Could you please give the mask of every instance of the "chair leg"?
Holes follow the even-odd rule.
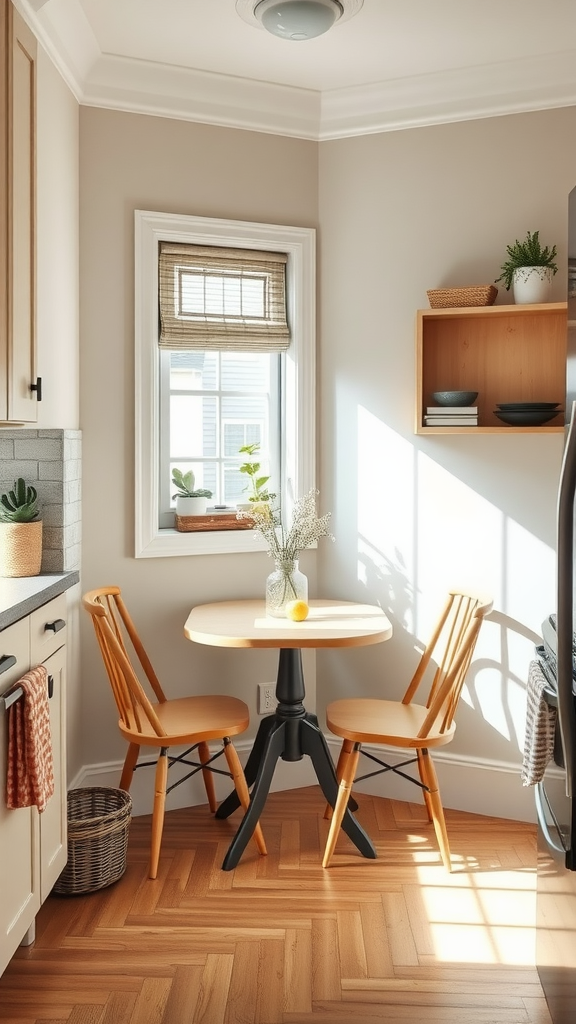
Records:
[[[217,807],[213,772],[208,769],[202,769],[202,775],[208,799],[209,807],[211,812],[215,814]],[[206,764],[210,758],[210,752],[207,742],[201,742],[198,747],[199,756],[201,763]]]
[[[433,762],[427,749],[422,749],[422,764],[425,776],[424,780],[429,789],[429,800],[432,819],[443,863],[447,871],[452,872],[450,849],[444,813],[440,795],[437,777]]]
[[[353,741],[344,738],[339,754],[338,761],[336,767],[336,775],[339,783],[344,773],[345,765],[349,755],[352,751],[354,746]],[[324,814],[324,819],[329,820],[332,818],[333,810],[330,804],[327,803]]]
[[[426,766],[423,762],[424,760],[422,751],[418,748],[417,754],[419,773],[421,781],[426,788],[422,791],[429,821],[433,823],[433,816],[430,795],[428,788],[428,783],[426,775]]]
[[[164,820],[168,767],[167,748],[161,748],[157,763],[155,777],[155,787],[152,822],[150,869],[149,877],[154,880],[157,876]]]
[[[246,811],[250,804],[250,796],[244,773],[236,749],[228,737],[223,739],[225,755],[242,808]],[[267,855],[267,850],[264,838],[260,824],[257,823],[254,830],[253,837],[260,854]]]
[[[139,756],[140,744],[130,743],[126,755],[120,781],[120,789],[127,791],[130,789],[135,767]]]
[[[322,863],[322,867],[328,867],[335,848],[338,835],[349,800],[358,762],[360,751],[360,743],[353,743],[351,752],[346,754],[346,759],[344,763],[336,801],[331,821],[329,832]]]

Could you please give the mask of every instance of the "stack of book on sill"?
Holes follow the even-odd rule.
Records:
[[[433,406],[426,408],[426,412],[424,418],[424,426],[478,426],[478,411],[477,406],[447,406],[443,407]]]

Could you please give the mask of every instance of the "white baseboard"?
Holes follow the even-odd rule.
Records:
[[[479,761],[442,751],[433,753],[444,807],[513,820],[536,822],[533,787],[523,787],[520,777],[520,765],[486,760]],[[318,784],[310,759],[305,757],[299,762],[278,762],[270,788],[272,792],[305,787]],[[354,787],[358,791],[417,803],[421,798],[416,787],[389,771],[386,775],[365,780]],[[118,786],[123,762],[108,762],[84,766],[72,782],[70,788],[98,786]],[[131,789],[134,816],[150,814],[152,809],[153,787],[153,768],[143,768],[136,771]],[[199,773],[168,794],[166,805],[167,810],[206,803],[206,796],[201,777]],[[218,774],[215,778],[218,801],[230,792],[230,781]],[[234,742],[240,758],[245,764],[251,745],[251,740]],[[326,737],[332,755],[336,760],[340,742],[332,737]],[[398,752],[379,749],[385,760],[390,752],[391,763],[398,762]],[[367,768],[359,767],[359,773],[371,771],[370,762],[366,761]],[[153,760],[144,756],[143,761]],[[227,767],[223,758],[222,767]]]

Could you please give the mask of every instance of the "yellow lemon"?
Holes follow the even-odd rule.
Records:
[[[307,618],[309,611],[309,607],[306,601],[302,600],[294,600],[287,603],[286,608],[286,614],[287,618],[293,621],[302,621]]]

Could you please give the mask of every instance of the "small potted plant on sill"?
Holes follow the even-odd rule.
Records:
[[[195,475],[191,469],[185,473],[175,467],[172,472],[172,483],[178,489],[172,496],[176,501],[176,515],[183,516],[206,515],[207,500],[212,497],[212,492],[204,488],[195,489]]]
[[[542,246],[539,239],[539,230],[532,233],[528,231],[525,240],[521,242],[516,239],[514,244],[507,246],[508,259],[501,266],[502,273],[495,283],[503,281],[506,290],[513,290],[515,304],[541,303],[548,301],[553,276],[557,273],[558,267],[554,261],[557,254],[557,247]]]
[[[238,509],[249,512],[257,509],[261,510],[267,507],[269,502],[277,496],[268,492],[267,485],[270,479],[270,475],[260,475],[261,463],[253,458],[260,451],[260,441],[239,448],[239,453],[252,457],[239,466],[240,472],[248,476],[249,482],[247,489],[252,489],[247,503],[239,504]]]
[[[20,477],[15,481],[13,489],[0,495],[0,576],[12,578],[34,576],[40,573],[42,557],[42,526],[36,488]]]

